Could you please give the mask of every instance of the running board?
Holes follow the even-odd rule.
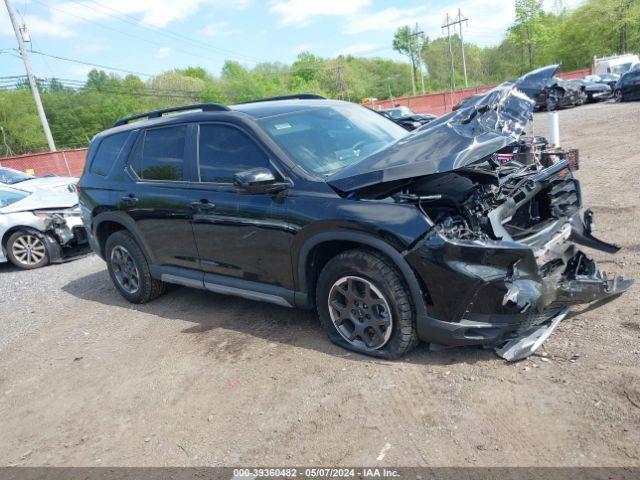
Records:
[[[301,292],[294,292],[285,288],[274,285],[256,282],[209,273],[204,273],[178,267],[166,267],[161,267],[160,280],[168,283],[206,290],[217,293],[235,296],[257,301],[261,301],[291,308],[294,306],[297,295],[303,303],[307,297]]]

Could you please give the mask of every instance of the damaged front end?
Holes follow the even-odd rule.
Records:
[[[573,173],[579,166],[578,151],[550,148],[543,137],[521,137],[531,118],[535,100],[558,68],[550,65],[502,85],[361,162],[338,172],[327,179],[329,184],[348,198],[414,204],[434,226],[404,254],[422,283],[428,317],[418,319],[418,336],[425,341],[449,346],[484,345],[495,347],[499,355],[508,360],[518,360],[533,353],[566,315],[570,306],[603,300],[623,293],[634,282],[600,272],[594,261],[577,247],[582,245],[609,253],[616,253],[620,248],[592,236],[593,213],[589,210],[580,218],[581,197],[580,186]]]
[[[594,214],[588,209],[583,219],[578,215],[581,203],[579,182],[573,177],[567,158],[545,166],[537,163],[526,165],[513,161],[503,166],[488,160],[484,165],[417,179],[394,196],[396,200],[415,203],[434,224],[434,228],[408,252],[406,258],[421,278],[428,293],[427,304],[430,320],[423,323],[421,335],[435,343],[454,345],[490,345],[500,347],[495,351],[508,360],[517,360],[533,353],[566,314],[569,306],[603,300],[623,293],[634,282],[618,277],[611,277],[597,269],[596,263],[576,246],[583,245],[610,253],[618,252],[619,247],[598,240],[590,233]]]
[[[51,263],[58,263],[70,260],[85,255],[90,252],[87,235],[81,219],[79,207],[61,209],[45,209],[33,211],[33,215],[40,219],[40,224],[35,232],[44,242],[48,252]]]

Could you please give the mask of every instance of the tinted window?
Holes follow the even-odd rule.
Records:
[[[217,124],[201,124],[200,128],[199,143],[199,159],[200,181],[216,183],[232,183],[234,174],[241,171],[259,167],[269,168],[269,161],[267,156],[248,135],[234,127]]]
[[[169,127],[147,130],[142,141],[138,142],[132,163],[134,169],[140,178],[148,180],[158,180],[179,181],[186,180],[185,163],[186,126]]]
[[[91,166],[90,172],[103,176],[106,176],[119,155],[130,132],[124,132],[118,134],[112,135],[102,140],[94,157]]]

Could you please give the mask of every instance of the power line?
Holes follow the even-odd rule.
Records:
[[[84,21],[98,26],[101,28],[121,34],[140,41],[161,47],[166,47],[166,45],[161,43],[138,36],[118,29],[107,26],[100,22],[89,19],[80,15],[74,14],[67,11],[38,0],[31,0],[36,3],[67,15]],[[176,51],[199,58],[209,61],[212,59],[187,50],[176,49]]]
[[[80,15],[74,14],[48,4],[39,0],[31,0],[41,5],[79,19],[96,25],[102,28],[148,43],[165,48],[166,45],[150,40],[104,25],[101,23],[87,18]],[[323,71],[321,70],[331,71],[336,69],[336,67],[328,66],[318,66],[314,67],[304,67],[296,69],[290,69],[285,72],[270,72],[264,73],[262,75],[277,76],[306,71]],[[211,58],[199,55],[189,51],[179,50],[175,50],[209,61]],[[96,64],[92,64],[88,62],[78,61],[75,62],[93,66],[99,66]],[[107,67],[100,68],[109,68],[113,70],[125,71],[121,69]],[[224,50],[216,47],[206,46],[213,49]],[[187,37],[171,32],[175,35],[178,35],[186,39]],[[154,75],[143,74],[146,76],[152,76]],[[135,24],[143,28],[148,28]],[[234,55],[243,55],[239,54],[234,53]],[[195,41],[189,39],[190,41],[195,42]],[[93,2],[97,4],[98,2]]]
[[[126,22],[136,26],[165,36],[169,38],[178,39],[207,50],[208,51],[212,49],[224,53],[246,58],[255,61],[262,62],[267,61],[256,57],[240,53],[214,46],[205,42],[199,41],[168,29],[154,26],[140,24],[136,18],[124,12],[118,10],[94,0],[88,0],[93,3],[111,11],[117,15],[123,17],[133,20],[132,22]],[[90,8],[88,5],[71,0],[74,3],[80,4],[86,8]],[[91,9],[95,11],[100,11],[95,9]],[[109,16],[111,16],[115,18],[114,14]]]
[[[104,69],[141,76],[150,77],[154,77],[154,75],[152,74],[130,70],[111,66],[83,61],[81,60],[64,57],[48,53],[32,50],[31,53],[59,60],[91,66]]]

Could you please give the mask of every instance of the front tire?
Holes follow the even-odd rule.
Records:
[[[326,264],[319,277],[316,292],[316,304],[321,325],[332,342],[345,348],[369,355],[390,359],[399,358],[415,347],[418,342],[414,310],[409,291],[401,275],[387,258],[377,253],[359,249],[354,249],[339,254]]]
[[[17,267],[25,270],[40,268],[49,264],[49,255],[45,244],[41,237],[32,232],[22,230],[13,233],[7,240],[7,258]]]
[[[164,283],[152,278],[147,261],[140,247],[131,234],[126,231],[119,231],[112,234],[107,240],[105,248],[105,256],[110,277],[120,294],[131,303],[141,304],[151,301],[164,293],[166,287]]]
[[[614,93],[614,97],[616,102],[622,102],[624,101],[622,93],[620,90],[616,90]]]

